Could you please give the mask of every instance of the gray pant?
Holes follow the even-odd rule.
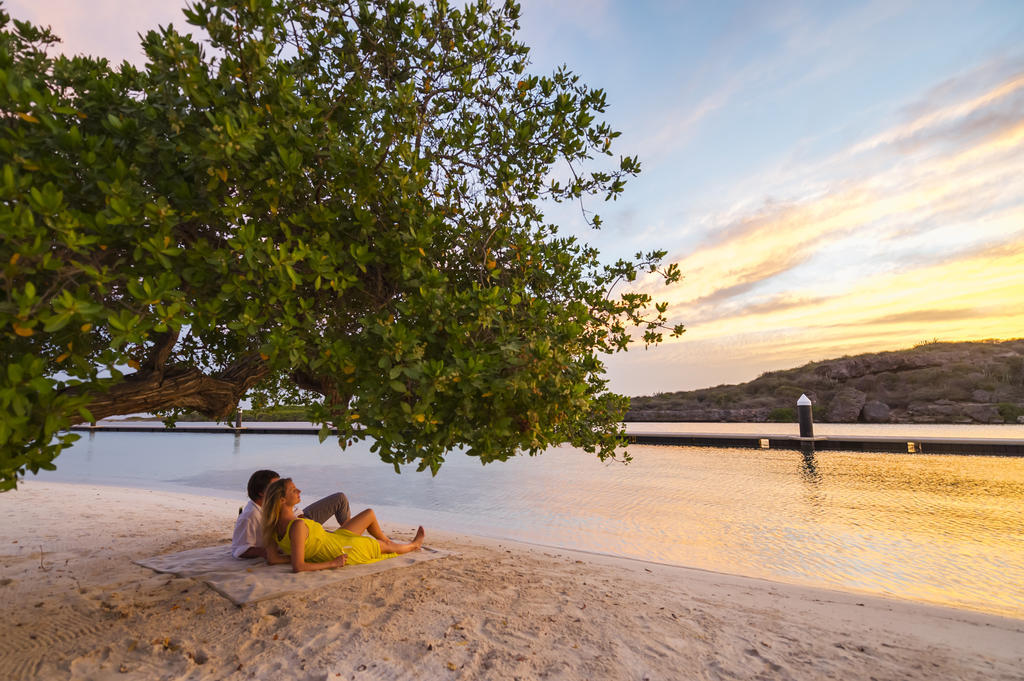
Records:
[[[328,496],[313,503],[303,509],[303,516],[323,525],[332,515],[340,525],[344,525],[350,518],[349,503],[345,494],[340,492]]]

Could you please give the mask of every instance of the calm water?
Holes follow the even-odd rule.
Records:
[[[102,433],[87,435],[57,460],[58,470],[40,475],[40,479],[147,487],[244,499],[244,484],[252,470],[268,466],[296,479],[307,501],[337,490],[346,491],[355,507],[374,505],[384,520],[633,557],[798,583],[864,591],[1024,617],[1024,458],[873,454],[825,452],[808,459],[797,452],[702,448],[632,446],[632,464],[602,464],[587,454],[567,447],[484,467],[460,454],[452,454],[436,478],[409,470],[399,475],[369,452],[368,444],[341,451],[330,441],[318,445],[315,436]],[[985,433],[956,431],[907,433],[956,437],[1021,437],[1024,428],[1012,426]],[[693,424],[692,432],[709,432],[719,424]],[[861,427],[855,434],[889,434]],[[668,430],[668,424],[651,424],[651,430]]]

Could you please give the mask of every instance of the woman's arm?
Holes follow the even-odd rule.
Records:
[[[268,563],[272,565],[277,564],[283,564],[289,562],[289,557],[281,553],[279,549],[276,544],[265,547],[265,556]]]
[[[308,536],[308,529],[301,520],[293,521],[289,531],[291,546],[291,562],[294,572],[321,570],[344,566],[347,558],[344,553],[331,561],[316,563],[306,562],[304,557],[306,540]]]

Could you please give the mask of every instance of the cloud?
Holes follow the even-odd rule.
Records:
[[[852,148],[874,156],[868,164],[879,169],[861,176],[862,165],[838,162],[825,170],[823,185],[807,197],[788,200],[765,200],[757,211],[706,218],[703,222],[720,225],[691,252],[674,254],[687,280],[674,297],[683,310],[695,311],[705,304],[741,303],[753,294],[771,295],[771,286],[784,277],[793,285],[820,279],[823,266],[834,260],[828,271],[834,280],[844,258],[851,262],[873,257],[870,267],[879,269],[912,268],[969,255],[975,249],[1001,243],[1024,229],[1019,217],[1024,198],[1024,107],[1012,116],[1003,111],[985,118],[984,134],[978,134],[979,118],[1024,86],[1024,75],[999,84],[966,105],[948,104],[942,116],[925,116],[927,126],[919,120],[873,137],[871,144],[857,143]],[[908,155],[897,143],[912,133],[927,152]],[[960,119],[952,119],[952,110],[960,113]],[[848,250],[839,254],[837,244]]]
[[[925,323],[957,321],[987,317],[992,315],[994,311],[1001,312],[1003,307],[986,306],[948,309],[930,309],[909,311],[853,321],[842,322],[830,326],[837,327],[883,326],[888,325],[927,322]]]
[[[1021,120],[1020,112],[1024,106],[1024,56],[1018,55],[1012,58],[997,58],[949,78],[898,109],[895,121],[882,130],[822,158],[815,159],[796,154],[773,170],[751,178],[745,185],[760,184],[773,191],[783,191],[802,186],[820,186],[822,177],[842,176],[849,180],[868,178],[900,164],[899,173],[912,155],[922,159],[929,151],[950,153],[975,145],[985,133],[995,134]]]
[[[721,306],[711,306],[703,308],[696,316],[688,316],[686,320],[688,324],[698,325],[703,322],[708,322],[723,318],[768,316],[786,311],[815,308],[830,299],[823,296],[809,296],[797,295],[791,292],[787,292],[733,305],[725,309]]]
[[[108,58],[114,65],[126,60],[136,64],[143,63],[144,57],[139,36],[159,26],[173,23],[182,30],[187,27],[181,11],[187,0],[147,0],[143,2],[126,0],[6,0],[6,10],[15,18],[27,20],[38,25],[51,26],[54,33],[63,40],[58,49],[68,56],[81,54]]]
[[[739,298],[753,290],[761,283],[798,266],[805,262],[809,256],[808,250],[797,247],[787,252],[777,250],[775,258],[764,260],[757,260],[747,267],[731,269],[728,273],[730,280],[734,283],[714,289],[708,294],[693,300],[690,304],[694,306],[716,305],[734,299]]]
[[[606,39],[616,31],[616,23],[612,15],[612,6],[609,0],[522,0],[521,5],[521,13],[520,24],[523,29],[519,38],[538,52],[545,50],[547,45],[557,45],[568,37],[582,36],[590,40]],[[559,63],[565,60],[554,60]]]
[[[935,139],[935,133],[953,134],[960,138],[969,137],[965,132],[969,132],[971,128],[970,120],[972,115],[980,111],[990,110],[1003,99],[1018,95],[1024,90],[1024,73],[1020,73],[978,96],[962,101],[952,102],[921,115],[912,121],[893,127],[854,146],[847,151],[848,155],[855,155],[877,148],[891,145],[902,144],[920,134],[929,132],[931,139]]]
[[[823,299],[796,300],[793,305],[755,306],[736,314],[689,326],[688,333],[706,340],[748,336],[753,329],[772,329],[783,332],[789,339],[785,346],[814,345],[844,346],[881,338],[901,338],[908,343],[923,336],[988,338],[1019,336],[1024,328],[1024,235],[1015,240],[953,260],[896,272],[862,281],[839,294]]]
[[[925,340],[975,340],[1024,336],[1024,68],[1010,72],[1003,68],[972,71],[1002,76],[987,83],[964,85],[954,78],[903,108],[915,114],[867,135],[813,166],[814,182],[794,181],[775,194],[764,194],[754,209],[741,206],[697,218],[714,229],[695,249],[674,254],[685,276],[682,283],[668,292],[648,279],[639,288],[670,304],[672,318],[688,325],[686,335],[638,358],[614,361],[617,388],[631,394],[746,380],[767,369],[784,368],[839,355],[906,347]]]
[[[671,108],[656,120],[645,123],[644,127],[653,131],[643,135],[635,142],[636,152],[648,168],[656,166],[663,161],[671,158],[690,142],[698,132],[703,121],[727,105],[734,96],[756,77],[755,73],[741,72],[722,83],[714,90],[695,102],[686,101]]]
[[[680,73],[658,72],[659,105],[634,128],[631,143],[648,169],[673,163],[719,116],[730,117],[741,111],[753,130],[760,113],[755,107],[769,106],[785,110],[788,117],[801,115],[787,106],[795,96],[803,95],[808,88],[819,89],[869,57],[872,48],[864,43],[863,36],[879,30],[907,10],[906,3],[889,0],[878,0],[846,7],[836,5],[821,13],[801,3],[771,3],[749,2],[718,11],[729,16],[719,28],[718,22],[708,22],[717,28],[703,52],[696,53],[697,65]],[[704,18],[705,13],[718,14],[707,9],[689,12]]]
[[[763,284],[809,263],[823,242],[846,234],[870,219],[875,197],[859,186],[840,190],[813,201],[772,206],[758,214],[737,219],[698,247],[696,252],[677,258],[687,280],[686,286],[679,289],[679,294],[688,298],[692,305],[723,302],[753,292]]]

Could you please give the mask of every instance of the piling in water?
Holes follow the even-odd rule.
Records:
[[[809,398],[803,393],[797,401],[797,407],[800,437],[805,437],[809,438],[814,437],[813,430],[813,421],[812,404]]]
[[[811,400],[803,393],[797,401],[797,407],[800,437],[803,438],[813,438],[813,417]],[[813,453],[815,448],[813,440],[802,442],[801,450],[805,453]]]

